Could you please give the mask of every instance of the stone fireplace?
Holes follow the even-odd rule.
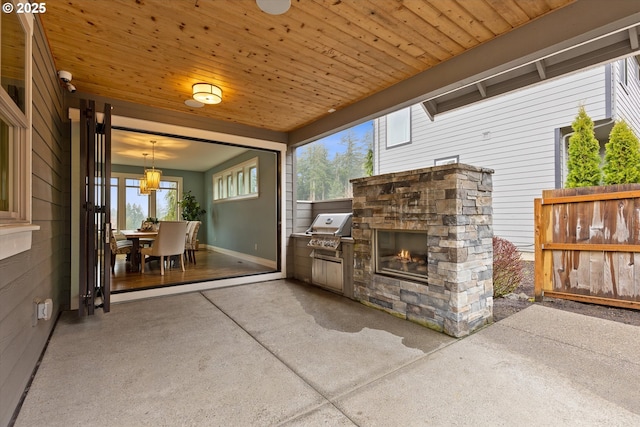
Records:
[[[493,295],[492,272],[492,170],[461,164],[452,164],[410,171],[394,173],[352,180],[353,187],[354,299],[456,337],[464,336],[492,321]]]

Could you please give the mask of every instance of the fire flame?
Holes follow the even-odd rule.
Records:
[[[411,258],[411,256],[408,250],[401,250],[398,256],[401,260],[410,260]]]

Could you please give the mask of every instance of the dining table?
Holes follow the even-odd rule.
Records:
[[[158,234],[158,230],[121,230],[122,233],[127,239],[132,241],[131,269],[133,271],[137,271],[140,265],[140,239],[150,240],[154,240]]]

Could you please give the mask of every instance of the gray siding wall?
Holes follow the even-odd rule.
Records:
[[[294,233],[304,233],[310,226],[317,215],[323,213],[352,213],[352,199],[334,199],[332,200],[310,202],[312,201],[297,201],[295,228],[294,229]]]
[[[286,263],[286,271],[287,277],[293,277],[294,267],[294,248],[295,242],[290,236],[294,232],[296,219],[295,201],[293,196],[295,193],[295,185],[294,181],[295,171],[295,149],[289,147],[285,154],[285,184],[283,182],[285,194],[285,203],[286,221],[283,225],[285,228],[285,240],[282,244],[286,245],[286,260],[282,261]]]
[[[435,159],[458,155],[461,163],[494,169],[493,181],[494,233],[513,242],[523,251],[533,251],[533,198],[541,196],[541,190],[555,188],[555,129],[571,125],[580,105],[584,105],[589,115],[595,120],[606,118],[606,95],[605,66],[595,68],[531,87],[436,116],[431,122],[420,105],[412,106],[411,143],[386,149],[385,140],[385,118],[377,119],[374,137],[376,154],[375,173],[380,174],[433,166]]]
[[[40,226],[40,230],[33,233],[32,249],[0,261],[0,357],[0,427],[8,424],[54,325],[57,312],[68,307],[70,275],[70,224],[69,220],[70,198],[70,149],[68,128],[64,123],[63,94],[56,77],[56,71],[39,20],[35,19],[33,47],[33,176],[33,223]],[[54,302],[54,315],[50,321],[39,321],[36,327],[32,327],[33,298],[52,298]]]

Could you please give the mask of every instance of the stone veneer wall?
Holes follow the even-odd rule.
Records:
[[[493,306],[492,195],[492,170],[463,164],[447,165],[382,175],[352,180],[353,190],[354,285],[354,298],[365,304],[377,307],[396,315],[456,337],[464,336],[492,321]],[[388,230],[426,230],[428,237],[428,284],[376,274],[373,258],[373,239],[375,229]]]

